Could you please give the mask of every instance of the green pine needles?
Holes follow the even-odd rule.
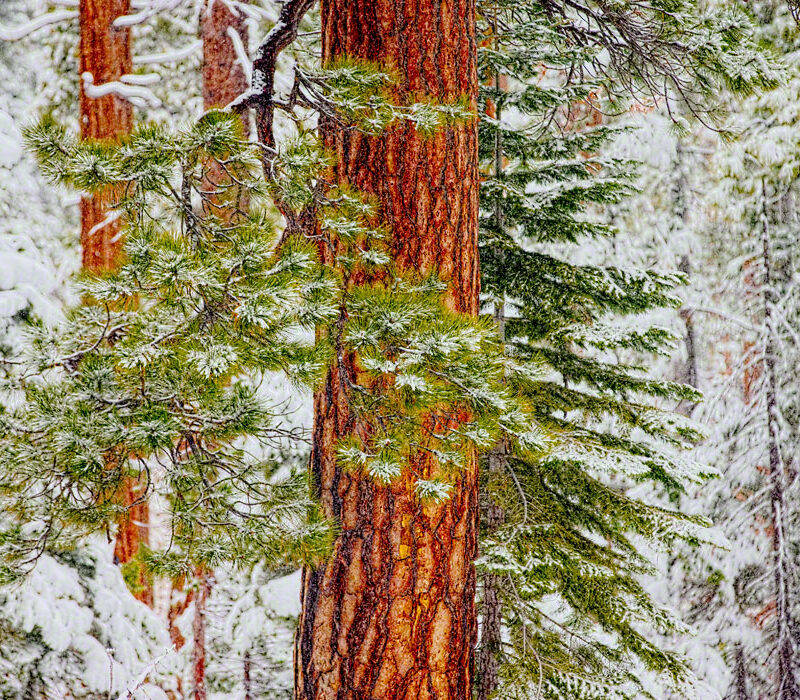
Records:
[[[528,372],[524,365],[504,357],[491,323],[446,312],[442,282],[399,274],[392,265],[373,205],[352,192],[315,186],[330,161],[310,133],[301,134],[271,160],[273,178],[266,185],[260,173],[260,147],[242,139],[236,118],[213,111],[184,132],[175,134],[144,125],[119,145],[80,142],[50,120],[28,130],[27,140],[52,180],[116,200],[114,212],[125,220],[125,254],[117,271],[81,280],[85,304],[71,311],[61,328],[33,327],[23,353],[8,366],[7,387],[18,399],[2,416],[3,495],[13,516],[2,536],[3,553],[12,559],[6,577],[59,541],[112,526],[124,510],[119,495],[126,478],[140,483],[142,500],[158,493],[169,506],[171,545],[167,551],[146,553],[149,567],[175,577],[197,564],[318,561],[326,553],[333,529],[310,500],[304,474],[289,474],[264,453],[307,439],[301,432],[285,428],[279,408],[258,390],[264,375],[278,372],[299,386],[314,387],[332,361],[355,357],[365,380],[347,387],[356,430],[337,450],[341,464],[387,482],[413,466],[412,455],[422,451],[438,459],[437,473],[413,475],[420,499],[445,499],[468,454],[503,438],[525,453],[546,448],[530,406],[502,378]],[[315,228],[278,239],[271,211],[277,199],[285,207],[316,212]],[[337,251],[332,266],[320,263],[319,245]],[[354,286],[353,276],[374,281]]]

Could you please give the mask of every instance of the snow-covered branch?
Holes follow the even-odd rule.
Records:
[[[149,665],[145,667],[136,679],[127,685],[126,689],[121,692],[116,700],[130,700],[135,692],[143,686],[149,677],[156,669],[158,665],[172,653],[175,651],[174,645],[164,651],[162,655],[154,659]]]
[[[246,78],[248,85],[252,82],[252,63],[248,55],[241,37],[238,32],[234,27],[230,26],[227,29],[227,33],[230,38],[237,56],[236,62],[241,66]]]
[[[115,95],[125,99],[139,107],[157,107],[161,105],[160,101],[146,85],[154,82],[147,76],[122,76],[121,81],[111,81],[98,85],[94,84],[93,75],[89,72],[83,72],[82,77],[85,94],[91,98],[98,98],[109,95]],[[138,80],[139,77],[148,78],[145,82]]]
[[[128,27],[143,23],[160,12],[174,10],[186,0],[152,0],[143,7],[140,11],[133,14],[121,16],[114,20],[113,24],[117,27]]]
[[[65,9],[43,14],[22,25],[15,27],[7,27],[0,25],[0,40],[5,41],[15,41],[26,37],[42,28],[64,21],[75,19],[78,17],[78,11]]]
[[[146,54],[133,57],[133,65],[156,64],[162,64],[179,62],[191,56],[202,48],[203,43],[201,39],[199,39],[182,48],[172,51],[162,53]]]

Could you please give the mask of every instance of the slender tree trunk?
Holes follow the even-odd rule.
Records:
[[[681,227],[685,230],[689,228],[691,220],[689,202],[689,187],[685,149],[679,140],[677,147],[677,167],[679,172],[676,184],[674,197],[677,217],[681,220],[677,227]],[[684,323],[686,331],[685,338],[685,343],[687,358],[683,382],[695,388],[699,388],[696,331],[692,309],[682,308],[679,314]],[[683,254],[677,268],[688,277],[691,275],[691,264],[689,254]],[[696,404],[682,401],[677,409],[687,415],[691,414]]]
[[[762,245],[764,272],[764,316],[766,329],[765,364],[767,387],[767,419],[768,429],[769,475],[771,483],[771,508],[774,558],[773,567],[775,585],[777,638],[776,645],[778,690],[776,696],[777,700],[797,700],[800,696],[800,690],[795,673],[795,642],[792,632],[792,608],[790,575],[791,557],[786,539],[786,505],[785,494],[786,478],[783,460],[780,451],[779,417],[777,403],[775,321],[773,317],[772,262],[765,184],[762,180]]]
[[[340,370],[359,381],[351,362],[344,368],[333,367],[316,398],[311,470],[325,512],[341,524],[333,553],[326,565],[303,571],[302,610],[295,646],[295,700],[430,700],[466,700],[471,697],[473,654],[476,632],[474,560],[477,548],[477,461],[473,455],[446,503],[425,506],[416,499],[409,474],[388,486],[378,485],[367,477],[337,468],[335,441],[353,429]],[[399,268],[436,273],[450,284],[448,303],[453,310],[475,315],[478,310],[477,208],[478,204],[477,121],[451,128],[431,137],[418,135],[409,124],[394,127],[380,137],[369,137],[323,119],[321,126],[324,143],[336,157],[335,179],[371,195],[380,203],[385,221],[391,227],[393,256]],[[397,97],[408,100],[468,98],[475,109],[477,90],[475,8],[473,0],[398,3],[394,0],[321,0],[323,62],[344,56],[375,61],[394,69],[401,79]],[[420,457],[416,469],[429,473],[436,468]]]
[[[734,657],[734,684],[732,690],[726,697],[727,700],[751,700],[747,686],[747,672],[744,655],[744,651],[741,644],[737,644],[735,648]]]
[[[226,3],[217,0],[206,0],[201,17],[201,32],[203,43],[203,98],[205,110],[224,107],[248,89],[246,74],[235,49],[234,35],[238,35],[245,53],[248,45],[247,30],[243,14],[234,12]],[[193,642],[193,700],[206,700],[205,672],[206,668],[206,602],[211,589],[210,572],[201,566],[196,569],[197,593],[194,599]],[[230,179],[221,166],[214,162],[206,166],[206,187],[213,191],[230,183]],[[205,205],[213,208],[216,215],[228,220],[234,215],[229,199],[212,195]],[[242,116],[245,132],[247,133],[246,115]]]
[[[210,588],[209,572],[202,566],[197,568],[195,573],[197,589],[194,599],[195,606],[192,629],[193,635],[192,662],[193,678],[192,696],[193,700],[207,700],[207,695],[205,683],[206,659],[206,606]]]
[[[95,98],[89,97],[86,93],[84,77],[89,73],[94,86],[119,80],[121,76],[132,72],[131,32],[129,28],[117,28],[112,24],[116,18],[129,13],[131,0],[80,0],[79,8],[80,28],[79,68],[81,76],[80,103],[80,126],[82,139],[114,140],[130,132],[133,124],[133,108],[129,101],[113,94]],[[86,196],[81,199],[81,239],[84,269],[98,271],[113,268],[121,250],[120,227],[118,221],[109,221],[108,199],[101,195],[91,197]]]
[[[80,100],[80,126],[82,139],[115,140],[131,132],[133,121],[133,109],[130,102],[114,94],[94,98],[86,94],[86,83],[97,85],[119,80],[121,76],[132,72],[131,29],[114,27],[113,20],[130,12],[130,0],[79,0],[80,31],[79,68],[81,77]],[[91,196],[83,196],[80,201],[82,262],[85,270],[95,272],[113,269],[117,263],[123,244],[119,222],[108,207],[115,193],[111,191]],[[119,521],[114,554],[116,562],[123,564],[130,562],[138,552],[140,543],[147,543],[149,514],[147,502],[142,498],[137,480],[126,480],[122,487],[121,498],[128,511]],[[136,581],[130,581],[135,596],[148,604],[152,604],[152,585],[143,570],[136,573]]]
[[[493,573],[485,573],[482,577],[482,595],[480,642],[476,657],[476,682],[477,700],[488,700],[497,688],[499,681],[499,672],[501,660],[503,602],[502,593],[502,577]],[[488,457],[488,475],[487,492],[482,500],[483,506],[483,520],[487,535],[492,534],[500,528],[506,519],[504,509],[491,494],[493,483],[499,479],[506,465],[506,446],[502,440],[491,451]],[[495,138],[494,164],[495,176],[498,180],[502,178],[504,163],[502,133],[498,128]],[[505,299],[495,301],[494,317],[501,343],[505,344]],[[499,230],[503,230],[503,213],[502,202],[498,199],[495,209],[496,224]],[[489,104],[489,115],[500,121],[502,114],[500,105],[496,106]],[[504,89],[506,82],[501,75],[496,75],[494,81],[496,90]],[[502,265],[503,251],[498,250],[496,254]]]
[[[243,676],[244,696],[244,700],[253,700],[252,690],[251,669],[251,658],[249,650],[245,652],[243,664]]]

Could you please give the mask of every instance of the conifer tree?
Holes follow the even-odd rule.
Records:
[[[473,559],[476,543],[477,463],[469,453],[445,501],[425,505],[413,477],[429,480],[441,475],[443,466],[425,440],[413,452],[409,462],[398,464],[396,478],[382,485],[367,474],[345,469],[335,447],[344,436],[380,431],[382,425],[353,410],[351,397],[374,380],[361,372],[360,360],[340,354],[316,397],[311,474],[326,513],[341,523],[332,558],[322,567],[304,571],[302,611],[296,645],[296,697],[418,697],[467,698],[471,691],[471,651],[475,632]],[[375,136],[361,133],[325,114],[321,124],[322,143],[336,156],[332,178],[339,187],[353,187],[375,198],[380,208],[380,223],[388,228],[390,254],[397,269],[437,275],[448,284],[448,309],[468,315],[477,313],[477,145],[474,119],[425,135],[416,123],[406,122]],[[371,62],[396,72],[395,98],[402,105],[414,100],[461,101],[474,110],[476,85],[474,5],[469,2],[446,2],[439,6],[420,5],[402,22],[389,2],[329,2],[321,6],[323,68],[339,61]],[[433,433],[440,431],[435,422],[445,420],[455,429],[464,418],[457,413],[445,419],[438,411],[428,418]],[[364,286],[371,278],[352,275],[347,284]],[[339,242],[322,254],[334,264]]]
[[[676,339],[668,329],[643,326],[634,318],[652,308],[676,305],[681,275],[579,262],[569,252],[574,244],[594,238],[595,256],[614,231],[597,212],[632,193],[633,163],[601,155],[614,132],[592,117],[651,89],[668,101],[679,95],[702,120],[713,117],[707,101],[712,80],[744,90],[774,83],[775,70],[746,39],[747,20],[736,11],[704,19],[690,3],[682,3],[671,18],[659,4],[618,4],[613,11],[602,3],[576,6],[574,14],[555,1],[520,8],[516,3],[486,4],[482,24],[487,40],[480,50],[484,104],[496,110],[482,122],[481,266],[488,313],[495,315],[509,354],[538,366],[540,372],[519,388],[539,411],[537,418],[556,444],[545,456],[531,460],[503,447],[487,461],[481,567],[484,612],[478,658],[478,697],[639,697],[646,694],[642,669],[660,672],[663,684],[688,688],[693,680],[684,662],[651,632],[682,627],[652,600],[639,580],[648,565],[631,538],[643,538],[660,547],[702,539],[701,521],[624,494],[623,483],[653,481],[672,494],[703,478],[704,469],[675,451],[691,446],[699,434],[692,424],[658,407],[665,401],[695,402],[699,396],[692,387],[649,379],[633,357],[645,353],[667,353]],[[729,55],[737,54],[762,68],[743,80],[728,71]],[[696,45],[661,43],[666,35],[706,36]],[[647,621],[647,635],[629,623],[631,617]],[[498,605],[501,610],[503,634],[497,631]],[[612,60],[594,58],[602,48]],[[634,33],[643,43],[628,44]]]
[[[331,444],[348,475],[368,475],[377,485],[393,482],[421,451],[436,457],[439,469],[406,474],[416,507],[432,512],[442,508],[475,458],[475,450],[503,438],[533,451],[545,447],[528,407],[499,378],[527,371],[502,357],[489,325],[447,308],[444,282],[391,265],[390,241],[373,204],[346,188],[322,183],[330,158],[311,135],[303,134],[278,152],[244,141],[237,119],[211,112],[184,133],[172,134],[153,126],[142,126],[119,145],[79,141],[47,119],[29,132],[29,141],[50,178],[90,192],[112,189],[121,196],[116,205],[126,225],[125,263],[116,271],[84,280],[85,306],[74,310],[64,327],[36,329],[16,360],[6,388],[24,393],[3,419],[3,492],[16,519],[2,534],[3,553],[15,562],[3,574],[17,576],[50,544],[108,527],[121,509],[115,495],[124,478],[142,478],[145,498],[157,490],[170,504],[171,545],[166,551],[146,553],[153,572],[177,576],[222,562],[319,562],[331,531],[305,496],[302,481],[277,479],[276,464],[253,451],[252,441],[295,440],[297,435],[273,423],[271,412],[253,388],[262,372],[279,370],[298,381],[312,382],[342,358],[357,356],[367,381],[349,398],[354,417],[372,426]],[[475,123],[461,102],[395,104],[392,76],[370,66],[345,63],[298,74],[327,115],[352,122],[361,136],[409,123],[428,135]],[[277,246],[267,208],[273,202],[290,212],[313,211],[317,225],[309,231],[284,230]],[[231,178],[212,192],[205,189],[211,160]],[[270,170],[266,188],[252,169],[266,151]],[[232,214],[223,219],[202,203],[220,204],[224,198]],[[317,340],[303,341],[301,330],[317,327]],[[370,275],[374,284],[351,284]]]

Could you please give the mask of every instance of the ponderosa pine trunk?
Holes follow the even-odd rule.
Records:
[[[80,30],[79,67],[81,77],[80,100],[80,126],[82,139],[114,140],[131,132],[133,124],[133,109],[130,102],[115,94],[94,98],[86,94],[84,76],[89,73],[94,86],[120,80],[121,76],[132,72],[131,29],[114,27],[114,19],[129,13],[131,0],[80,0],[79,8]],[[98,195],[93,197],[83,196],[80,202],[82,259],[84,268],[90,271],[101,271],[113,268],[122,248],[119,220],[109,220],[108,198]]]
[[[303,571],[302,610],[295,646],[295,700],[466,700],[471,697],[472,671],[476,628],[474,559],[477,551],[477,461],[473,455],[446,503],[422,504],[416,498],[410,473],[385,486],[336,465],[336,441],[351,432],[353,423],[338,367],[333,367],[315,398],[315,418],[311,464],[312,476],[326,514],[338,521],[340,528],[331,558],[321,567]],[[401,269],[437,274],[449,284],[448,304],[454,310],[473,315],[478,313],[478,207],[477,122],[473,120],[430,136],[420,136],[410,124],[396,126],[374,138],[325,119],[321,123],[322,140],[335,156],[334,180],[371,195],[380,204],[383,220],[391,228],[393,258]],[[407,1],[385,0],[321,0],[323,62],[343,57],[373,61],[392,69],[401,78],[396,97],[405,101],[467,99],[476,110],[477,82],[474,0]],[[436,468],[420,458],[414,469],[424,473]],[[342,368],[352,381],[359,381],[353,364]]]
[[[114,20],[130,12],[130,0],[79,0],[80,37],[79,55],[80,85],[80,122],[81,138],[113,141],[130,133],[133,125],[133,108],[130,102],[115,94],[91,98],[86,92],[87,73],[91,75],[91,84],[98,85],[120,80],[121,76],[132,72],[131,28],[114,26]],[[109,207],[114,191],[82,197],[80,202],[82,262],[84,269],[91,272],[110,270],[117,264],[123,245],[119,220],[115,219]],[[136,556],[141,543],[148,543],[149,510],[137,479],[126,479],[122,486],[120,498],[128,511],[119,521],[114,553],[117,563],[126,564]],[[135,596],[147,604],[152,604],[152,587],[148,577],[141,571],[129,583]]]

